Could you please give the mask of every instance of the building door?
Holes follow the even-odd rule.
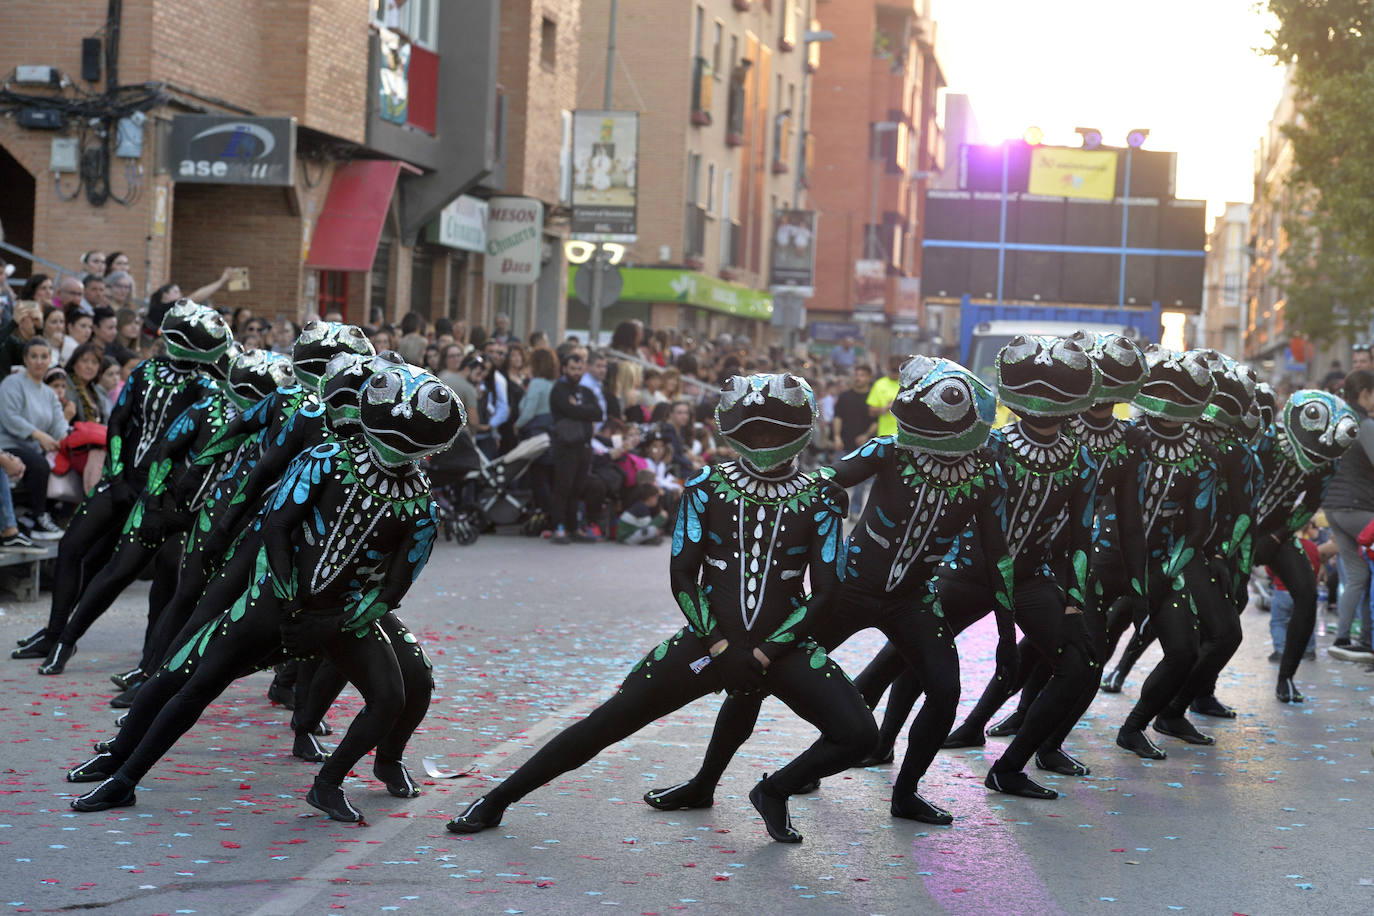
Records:
[[[32,252],[33,245],[35,198],[36,183],[33,177],[4,148],[0,147],[0,205],[0,236],[7,244]],[[15,265],[16,277],[28,278],[33,272],[33,266],[29,260],[11,251],[0,249],[0,255],[6,262]],[[36,252],[36,256],[57,260],[53,253]]]

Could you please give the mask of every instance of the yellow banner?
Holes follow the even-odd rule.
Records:
[[[1117,159],[1117,152],[1109,150],[1088,150],[1069,148],[1039,147],[1032,152],[1028,189],[1031,194],[1085,199],[1110,200],[1114,197]]]

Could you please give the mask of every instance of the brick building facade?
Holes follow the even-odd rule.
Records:
[[[171,279],[187,290],[211,281],[226,265],[249,268],[251,290],[216,293],[216,305],[296,318],[335,306],[360,323],[378,306],[392,321],[411,308],[430,314],[481,315],[488,304],[486,285],[463,276],[463,270],[481,271],[480,254],[454,269],[447,252],[425,242],[427,228],[448,202],[481,182],[501,179],[496,63],[498,12],[506,13],[497,0],[442,5],[436,0],[306,0],[264,8],[247,0],[78,0],[61,6],[15,0],[6,4],[7,27],[0,36],[0,71],[28,65],[55,68],[60,85],[17,84],[1,95],[0,154],[0,223],[8,242],[72,271],[87,248],[128,253],[140,298]],[[168,138],[174,119],[190,114],[225,114],[252,126],[261,117],[293,117],[295,158],[291,183],[275,186],[187,183],[168,173]],[[396,163],[393,191],[367,214],[376,246],[339,261],[327,256],[318,227],[329,220],[336,177],[378,161]],[[124,129],[143,144],[137,153],[123,157],[99,132],[117,132],[115,117],[134,108],[147,120]],[[77,140],[80,173],[50,169],[55,140]],[[100,40],[99,78],[82,79],[82,38]],[[45,112],[59,122],[46,129],[21,125],[21,113]],[[555,4],[568,9],[575,42],[576,0]],[[104,147],[111,153],[107,169],[98,168]],[[8,252],[24,273],[34,267]]]

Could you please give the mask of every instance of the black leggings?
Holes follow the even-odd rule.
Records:
[[[121,535],[108,561],[83,588],[77,606],[64,627],[60,639],[63,644],[76,644],[96,621],[106,612],[127,586],[134,582],[145,567],[156,558],[156,568],[149,595],[149,619],[144,641],[146,645],[155,629],[155,621],[162,613],[175,590],[177,573],[182,553],[182,537],[178,534],[168,538],[160,534],[154,537],[140,527]]]
[[[1201,634],[1197,661],[1182,683],[1182,687],[1165,710],[1173,716],[1182,715],[1193,700],[1211,696],[1220,673],[1242,642],[1242,627],[1233,602],[1223,581],[1209,565],[1195,559],[1184,571],[1185,585],[1196,611]]]
[[[1096,673],[1095,657],[1082,614],[1066,615],[1062,595],[1053,579],[1038,577],[1014,583],[1015,621],[1029,640],[1050,663],[1050,678],[1030,706],[1027,716],[1007,750],[992,767],[993,772],[1006,773],[1022,771],[1034,751],[1052,735],[1067,731],[1064,725]],[[938,590],[946,619],[957,635],[993,609],[995,596],[985,584],[961,578],[940,578]],[[893,685],[893,697],[889,697],[889,712],[895,701],[913,701],[923,687],[918,677],[908,670]],[[866,698],[881,690],[879,679],[883,670],[892,671],[892,660],[884,660],[879,668],[877,658],[857,681]],[[1070,730],[1077,719],[1076,714],[1066,725]],[[911,707],[897,711],[904,717]]]
[[[1311,564],[1304,549],[1291,537],[1279,544],[1266,537],[1257,541],[1253,562],[1255,566],[1268,566],[1287,589],[1293,601],[1293,610],[1288,626],[1285,647],[1278,674],[1280,679],[1293,677],[1296,673],[1314,629],[1316,617],[1316,578]]]
[[[696,675],[689,666],[707,654],[707,645],[683,629],[650,652],[628,675],[619,690],[602,705],[552,738],[487,796],[492,807],[503,809],[561,774],[580,767],[610,745],[711,692],[727,688],[717,666],[709,664]],[[768,690],[819,730],[822,738],[773,775],[770,781],[779,793],[792,794],[811,782],[839,772],[864,758],[874,746],[876,732],[872,717],[844,673],[819,646],[807,640],[773,661],[764,678]]]
[[[893,792],[902,795],[913,793],[954,721],[960,692],[958,655],[950,628],[930,608],[921,608],[916,599],[896,600],[843,585],[832,607],[811,637],[829,652],[861,630],[874,626],[886,635],[902,663],[910,665],[928,687],[926,701],[912,725],[906,753]],[[766,693],[727,697],[722,706],[701,767],[693,781],[714,788],[738,749],[751,736]]]
[[[1166,579],[1161,569],[1153,566],[1147,574],[1147,599],[1150,614],[1148,632],[1159,640],[1164,656],[1142,685],[1139,699],[1124,723],[1126,729],[1143,730],[1153,718],[1162,713],[1183,687],[1199,658],[1199,634],[1198,619],[1183,583]]]
[[[182,632],[195,615],[198,605],[211,577],[222,565],[224,557],[210,557],[204,549],[204,541],[213,517],[202,510],[187,536],[184,549],[180,556],[180,567],[174,574],[175,589],[152,616],[139,667],[146,672],[153,670],[166,660],[167,656],[190,636],[190,632]],[[219,610],[207,606],[191,632],[209,620]]]
[[[55,639],[62,633],[82,591],[84,582],[89,581],[108,561],[118,541],[122,528],[135,500],[128,496],[117,496],[107,482],[101,481],[79,506],[59,544],[54,576],[49,620],[45,629],[48,636]]]
[[[409,739],[428,711],[434,686],[432,666],[417,639],[394,613],[388,613],[378,621],[378,632],[396,668],[401,694],[367,699],[367,704],[321,769],[320,777],[338,785],[361,757],[375,746],[378,760],[401,761]],[[345,634],[321,649],[321,663],[304,667],[313,675],[303,678],[303,698],[297,705],[294,720],[297,734],[309,734],[320,723],[345,684],[351,680],[367,698],[362,684],[371,682],[374,696],[384,691],[394,691],[397,684],[382,664],[384,653],[371,648],[365,653],[356,651],[357,636]],[[374,716],[368,712],[374,707],[388,712]],[[366,639],[375,641],[377,637],[370,634]]]

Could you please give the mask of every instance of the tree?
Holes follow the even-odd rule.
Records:
[[[1268,8],[1279,20],[1266,53],[1293,67],[1298,117],[1282,130],[1292,143],[1293,167],[1287,183],[1294,199],[1305,205],[1291,207],[1282,224],[1289,241],[1282,284],[1291,310],[1289,320],[1312,339],[1327,342],[1366,330],[1374,313],[1374,0],[1268,0]]]

